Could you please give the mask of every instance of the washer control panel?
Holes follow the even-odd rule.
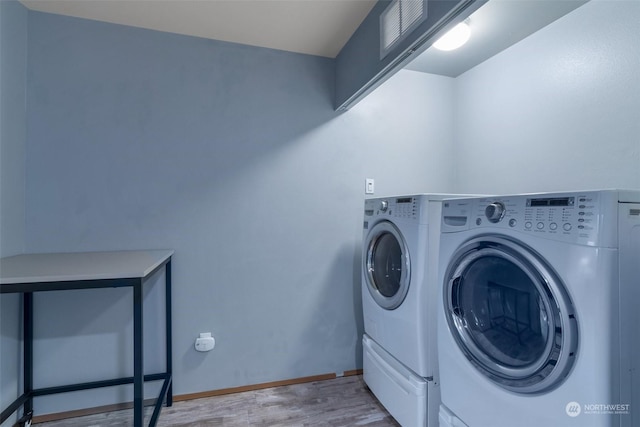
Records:
[[[558,193],[487,197],[472,199],[456,199],[445,202],[443,206],[443,230],[455,231],[455,223],[464,224],[464,228],[471,229],[479,228],[508,229],[532,234],[541,237],[588,245],[596,245],[598,238],[602,214],[599,201],[600,191],[590,191],[581,193]]]

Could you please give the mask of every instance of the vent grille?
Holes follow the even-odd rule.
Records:
[[[380,16],[380,59],[382,59],[403,39],[421,23],[427,18],[427,0],[393,0]]]
[[[381,26],[381,35],[382,39],[381,41],[383,48],[387,48],[397,42],[400,38],[402,32],[401,29],[401,23],[400,0],[395,0],[383,13],[381,19],[382,19]]]

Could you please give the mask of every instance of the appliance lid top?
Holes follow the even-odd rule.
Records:
[[[621,203],[640,203],[640,190],[618,190],[618,201]]]

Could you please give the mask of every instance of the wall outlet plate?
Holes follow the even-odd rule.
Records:
[[[369,178],[365,180],[365,194],[374,194],[375,188],[375,186],[374,179],[369,179]]]
[[[195,350],[200,352],[204,352],[211,351],[215,346],[215,339],[211,335],[211,333],[201,333],[199,337],[195,342]]]

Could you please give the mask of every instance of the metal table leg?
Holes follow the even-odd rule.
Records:
[[[24,344],[24,364],[23,368],[24,394],[28,396],[28,397],[24,404],[24,417],[28,417],[30,419],[33,412],[33,399],[32,395],[33,391],[33,323],[34,319],[33,310],[33,292],[27,292],[23,294],[23,325],[24,329],[23,334]]]
[[[171,277],[172,273],[171,262],[170,258],[165,267],[165,288],[166,294],[165,299],[166,321],[165,325],[166,331],[166,373],[169,378],[172,378],[172,331],[171,302]],[[171,379],[166,398],[166,404],[168,407],[172,406],[173,400],[173,392],[172,381]]]
[[[144,418],[144,408],[143,404],[144,392],[143,349],[143,297],[142,280],[133,286],[133,295],[134,323],[133,327],[134,331],[134,427],[142,427]]]

